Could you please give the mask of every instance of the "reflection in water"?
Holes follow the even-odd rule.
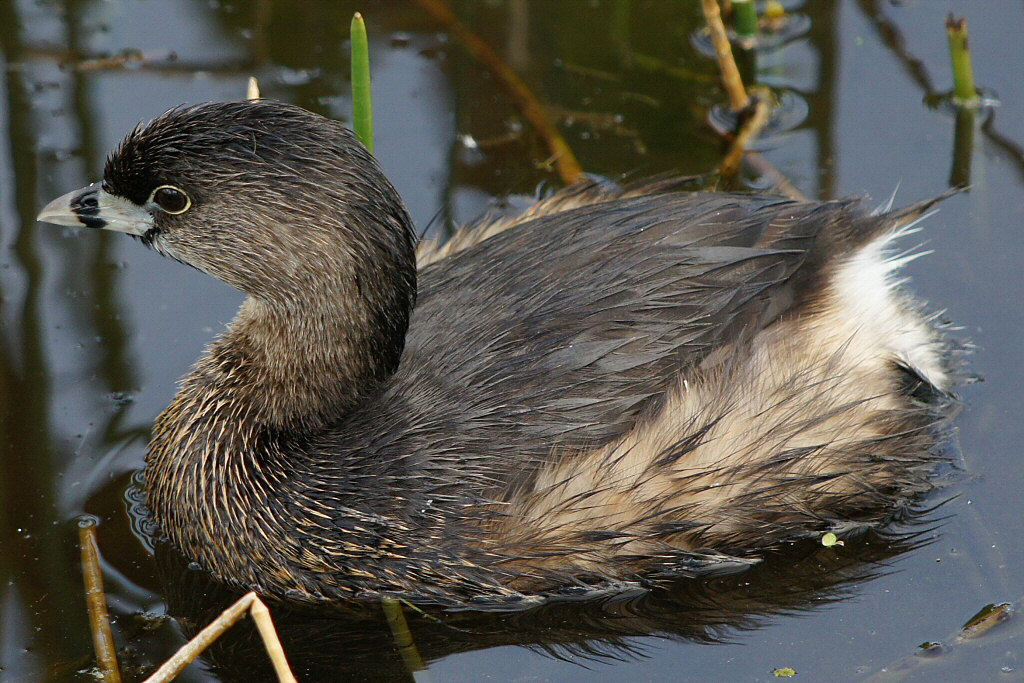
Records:
[[[61,527],[51,524],[56,506],[53,476],[67,456],[54,442],[50,414],[52,383],[44,347],[44,270],[37,240],[30,229],[36,212],[35,189],[38,182],[31,89],[23,78],[7,76],[3,98],[7,108],[7,148],[16,174],[11,185],[5,185],[0,193],[14,197],[15,217],[22,229],[5,223],[2,234],[5,251],[10,248],[13,260],[5,252],[2,285],[2,319],[15,321],[13,326],[0,329],[0,466],[0,596],[4,614],[21,613],[22,619],[7,627],[14,629],[21,647],[32,647],[40,661],[62,661],[76,656],[88,643],[87,634],[80,630],[81,638],[70,632],[64,605],[81,600],[81,587],[73,574],[75,551],[65,540]],[[14,3],[0,3],[0,39],[6,60],[17,62],[27,57],[22,28]],[[6,646],[0,654],[4,662],[14,659]]]
[[[798,543],[749,570],[725,576],[670,581],[650,590],[562,598],[528,609],[504,611],[428,611],[407,607],[404,611],[414,646],[426,665],[452,654],[509,645],[524,646],[552,657],[582,664],[624,661],[646,657],[643,636],[708,643],[730,642],[737,632],[757,628],[776,615],[793,614],[816,609],[848,596],[854,586],[887,571],[889,560],[918,546],[926,531],[900,535],[871,533],[853,540],[842,550],[811,542]],[[270,605],[275,623],[291,666],[300,680],[413,680],[378,603],[342,603],[333,608],[313,610]],[[202,572],[191,568],[167,543],[157,546],[157,559],[169,612],[177,620],[191,637],[240,596],[223,588]],[[249,620],[239,623],[203,656],[222,681],[276,681],[260,638]]]

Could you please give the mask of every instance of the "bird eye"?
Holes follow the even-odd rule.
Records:
[[[155,189],[151,195],[150,200],[155,203],[164,211],[170,214],[180,214],[189,209],[191,205],[191,201],[188,195],[182,190],[176,187],[169,185],[163,185]]]

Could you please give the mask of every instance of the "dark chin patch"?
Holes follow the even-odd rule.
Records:
[[[193,267],[192,265],[165,250],[159,239],[159,237],[164,231],[157,227],[148,229],[142,236],[132,235],[147,247],[152,249],[159,254],[180,263]]]
[[[139,237],[140,241],[147,247],[155,250],[159,252],[159,248],[156,246],[155,241],[160,231],[160,229],[156,227],[151,227],[143,235]]]
[[[89,190],[79,195],[72,200],[70,207],[80,222],[87,227],[97,229],[101,229],[107,226],[107,222],[99,217],[98,194],[97,190]]]

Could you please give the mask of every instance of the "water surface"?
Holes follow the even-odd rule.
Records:
[[[351,13],[362,10],[371,34],[378,156],[420,226],[438,235],[510,196],[557,184],[544,147],[492,76],[465,54],[441,26],[412,3],[154,0],[0,1],[0,430],[0,679],[33,681],[72,676],[91,651],[78,562],[76,518],[85,513],[100,518],[100,544],[117,637],[135,648],[127,662],[140,666],[165,659],[182,641],[173,623],[138,635],[136,613],[164,614],[176,594],[165,587],[135,517],[131,475],[141,468],[149,425],[174,392],[175,382],[235,311],[242,297],[228,287],[141,248],[122,236],[37,225],[33,217],[47,200],[100,177],[104,156],[132,126],[180,103],[239,98],[250,73],[259,77],[264,93],[346,121],[350,109],[346,36]],[[683,586],[653,603],[627,596],[596,611],[555,608],[525,624],[512,617],[439,630],[413,616],[413,627],[434,681],[773,680],[772,669],[792,666],[803,680],[858,681],[900,661],[925,640],[945,640],[980,606],[1024,596],[1020,443],[1024,443],[1021,348],[1024,337],[1024,88],[1018,55],[1024,7],[1008,0],[876,2],[807,2],[810,30],[804,37],[758,59],[758,81],[789,90],[808,104],[807,120],[760,152],[765,160],[809,198],[868,197],[873,204],[924,200],[969,175],[970,190],[949,200],[905,246],[932,252],[905,268],[915,292],[942,308],[976,347],[970,367],[986,381],[961,388],[965,408],[956,421],[965,472],[927,545],[899,553],[883,546],[828,552],[796,548],[744,580]],[[697,3],[513,2],[457,3],[456,10],[547,102],[586,171],[605,176],[708,172],[721,158],[721,143],[705,124],[707,106],[724,100],[713,65],[694,49],[690,35],[701,26]],[[949,9],[968,16],[977,80],[1002,103],[974,128],[972,153],[954,166],[955,114],[923,100],[951,87],[943,19]],[[980,640],[911,667],[903,680],[1020,680],[1021,627],[1012,620]],[[293,655],[298,669],[319,649],[344,648],[372,663],[358,668],[364,678],[408,679],[388,634],[371,614],[325,636],[326,645]],[[122,69],[87,61],[128,51],[146,56]],[[195,665],[185,680],[215,680],[232,674]],[[559,659],[533,644],[564,645]],[[760,187],[764,179],[748,170],[742,184]]]

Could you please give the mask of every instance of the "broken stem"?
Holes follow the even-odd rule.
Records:
[[[288,663],[268,610],[255,592],[250,592],[243,596],[183,646],[143,683],[165,683],[171,680],[247,613],[251,613],[280,683],[297,683]]]
[[[968,46],[968,31],[965,17],[955,18],[951,12],[947,17],[946,24],[953,72],[954,88],[954,101],[969,106],[978,102],[978,96],[975,85],[970,53]]]

